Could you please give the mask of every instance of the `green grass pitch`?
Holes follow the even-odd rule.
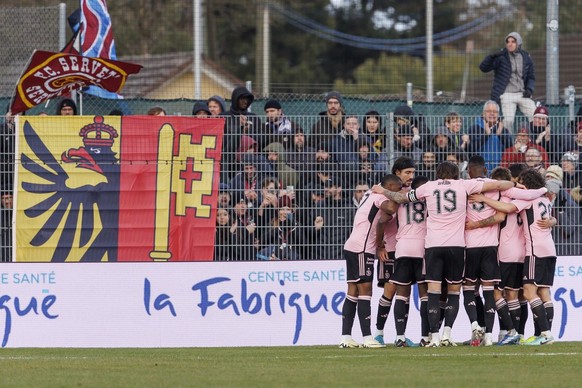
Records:
[[[0,349],[0,382],[3,387],[17,386],[54,387],[110,387],[235,386],[372,386],[443,386],[451,384],[463,386],[530,386],[572,387],[578,385],[581,373],[582,357],[582,344],[577,342],[559,342],[545,346],[498,346],[474,348],[467,346],[451,348],[397,348],[390,346],[384,349],[340,349],[334,346],[241,348],[119,349]]]

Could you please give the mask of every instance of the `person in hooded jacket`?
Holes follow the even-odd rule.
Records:
[[[523,40],[520,34],[516,32],[510,32],[505,39],[505,48],[497,51],[487,56],[479,66],[481,71],[485,73],[492,71],[494,72],[494,77],[491,95],[491,100],[497,102],[501,107],[504,119],[504,126],[513,134],[513,125],[517,108],[531,121],[536,107],[535,103],[532,99],[532,95],[535,87],[535,71],[533,61],[528,53],[522,49]]]
[[[284,146],[280,143],[275,142],[268,145],[262,150],[267,154],[267,158],[272,170],[276,172],[279,182],[282,188],[286,188],[289,186],[296,186],[298,182],[298,172],[287,164],[287,154],[285,151]]]
[[[234,89],[232,93],[230,110],[224,114],[225,120],[222,155],[223,159],[221,165],[221,181],[229,181],[236,172],[236,163],[235,156],[240,144],[241,136],[246,135],[253,137],[259,144],[258,150],[263,148],[261,140],[256,137],[256,129],[261,127],[261,122],[258,116],[250,111],[249,108],[254,100],[254,96],[245,86],[239,86]]]
[[[207,102],[208,108],[211,113],[212,117],[218,117],[223,115],[226,111],[226,102],[221,96],[215,95],[209,98],[208,98]]]

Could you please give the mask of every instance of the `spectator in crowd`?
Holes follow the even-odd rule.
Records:
[[[421,162],[422,158],[423,151],[417,145],[414,141],[414,134],[411,126],[407,124],[399,125],[397,132],[395,134],[394,152],[391,159],[393,161],[401,157],[407,157],[412,159],[417,165]],[[389,171],[391,169],[390,165],[390,169],[386,168],[385,171]]]
[[[518,182],[519,184],[519,177],[521,173],[527,169],[527,166],[523,163],[518,163],[516,164],[512,164],[508,166],[511,176],[511,181],[514,182]]]
[[[236,151],[236,159],[237,163],[240,163],[243,157],[247,154],[257,154],[259,150],[258,145],[255,139],[250,136],[244,135],[240,137],[239,147]]]
[[[365,113],[363,127],[363,134],[369,138],[372,145],[375,151],[379,154],[383,151],[385,147],[384,143],[386,134],[385,133],[385,128],[382,127],[382,119],[379,113],[374,110],[372,110]]]
[[[294,215],[294,209],[286,197],[280,197],[278,204],[278,209],[277,214],[271,221],[270,226],[261,238],[261,249],[257,256],[259,259],[268,260],[302,260],[301,254],[303,239],[301,233],[301,228]]]
[[[279,183],[277,178],[273,177],[265,177],[261,184],[261,190],[259,194],[259,204],[256,215],[256,223],[259,229],[258,231],[259,238],[263,231],[270,226],[271,220],[276,216],[276,212],[278,208],[279,194]]]
[[[326,196],[322,206],[322,219],[323,224],[318,241],[319,251],[318,259],[342,259],[342,254],[343,244],[351,232],[355,210],[350,203],[350,199],[346,194],[342,181],[337,176],[333,176],[327,182],[325,189]]]
[[[494,72],[494,77],[491,95],[491,99],[501,106],[504,117],[504,127],[512,133],[516,111],[518,107],[523,114],[531,120],[536,109],[535,102],[531,99],[535,86],[535,73],[533,61],[528,53],[522,49],[522,39],[519,33],[515,32],[511,32],[505,38],[505,48],[487,56],[480,65],[481,72]]]
[[[298,175],[295,170],[286,164],[286,158],[287,156],[283,144],[274,142],[264,148],[264,152],[267,153],[267,158],[272,169],[276,174],[279,180],[281,187],[296,186],[298,182]]]
[[[491,171],[500,164],[503,151],[512,145],[512,136],[504,126],[504,122],[500,119],[499,112],[499,106],[495,101],[489,100],[484,105],[482,116],[470,127],[469,132],[470,139],[468,155],[471,156],[477,154],[485,157],[487,170]]]
[[[544,163],[542,155],[538,148],[528,148],[525,153],[525,163],[528,168],[538,170],[542,175],[545,174],[545,169],[546,165]]]
[[[353,178],[353,179],[366,181],[369,186],[371,186],[378,182],[380,174],[373,169],[373,165],[368,161],[361,161],[360,164],[359,171]],[[351,183],[354,181],[352,180],[347,183]]]
[[[576,129],[573,136],[571,137],[566,134],[563,135],[565,140],[565,136],[568,136],[570,138],[568,140],[563,142],[564,143],[562,149],[564,152],[568,152],[579,156],[582,152],[582,120]],[[564,154],[560,154],[560,158]]]
[[[297,125],[288,118],[284,113],[281,105],[278,100],[270,99],[265,103],[264,108],[266,118],[266,122],[264,125],[263,135],[265,138],[263,144],[267,145],[273,142],[277,142],[282,144],[287,148],[288,144]]]
[[[219,208],[229,209],[233,208],[232,197],[229,184],[220,182],[219,186],[219,190],[217,203]]]
[[[153,106],[155,107],[151,107],[147,112],[147,115],[158,116],[166,116],[167,114],[167,113],[164,108],[163,108],[159,106]]]
[[[546,187],[548,190],[548,197],[552,205],[552,215],[556,218],[557,223],[552,229],[552,234],[556,247],[557,256],[577,256],[582,254],[582,236],[580,232],[581,209],[567,192],[562,189],[562,181],[557,179],[558,173],[555,178],[547,173],[558,170],[559,166],[552,165],[546,173]]]
[[[292,141],[288,142],[287,149],[288,154],[287,159],[288,165],[295,170],[299,172],[303,172],[312,171],[315,163],[316,153],[315,148],[306,145],[305,136],[303,130],[300,126],[296,126],[293,130]]]
[[[231,106],[229,111],[224,113],[225,123],[223,142],[221,180],[226,181],[231,179],[233,174],[236,170],[235,152],[239,149],[242,135],[251,136],[258,144],[258,149],[262,149],[260,139],[256,139],[256,128],[260,128],[260,119],[253,113],[248,110],[254,100],[254,96],[246,87],[238,86],[233,90],[231,100]]]
[[[242,171],[232,178],[229,184],[236,200],[243,198],[246,202],[247,206],[251,208],[256,208],[259,204],[259,195],[260,185],[264,178],[273,174],[271,170],[265,171],[263,163],[260,160],[258,155],[248,154],[242,158],[241,165]]]
[[[123,111],[119,109],[113,109],[107,114],[110,116],[123,116]],[[39,116],[48,115],[44,112],[40,112],[42,113],[39,113]]]
[[[214,261],[232,261],[237,260],[236,254],[237,248],[235,244],[235,233],[231,231],[232,226],[230,213],[227,209],[219,207],[217,210],[215,239],[214,252]],[[236,227],[232,230],[236,231]]]
[[[464,158],[463,154],[459,152],[448,152],[445,156],[445,161],[448,161],[453,163],[457,165],[459,169],[460,173],[460,179],[470,179],[467,169],[468,163]]]
[[[353,205],[357,208],[358,207],[361,200],[366,192],[370,189],[370,185],[364,180],[358,180],[355,185],[353,192],[352,201]]]
[[[206,102],[198,102],[194,104],[192,112],[192,115],[198,117],[210,117],[211,113],[208,106],[207,106]]]
[[[423,149],[430,141],[430,130],[422,123],[424,125],[419,125],[415,112],[407,105],[401,105],[396,107],[394,111],[395,130],[395,135],[398,134],[403,126],[409,126],[412,131],[414,144],[419,148]]]
[[[573,153],[567,152],[562,157],[561,165],[563,172],[563,188],[569,191],[570,190],[580,185],[579,157],[579,155]]]
[[[426,176],[430,180],[434,180],[436,176],[436,167],[437,165],[435,152],[431,150],[423,152],[422,160],[418,168],[418,175]]]
[[[323,142],[327,142],[344,129],[344,115],[345,113],[342,96],[336,91],[331,91],[326,96],[326,111],[320,112],[318,121],[313,125],[309,139],[309,145],[314,146]]]
[[[1,211],[0,222],[0,239],[1,253],[0,262],[12,262],[12,223],[13,201],[12,189],[7,190],[4,187],[4,191],[1,194],[0,213]]]
[[[332,157],[332,161],[337,164],[339,172],[342,174],[342,178],[349,180],[353,177],[359,166],[359,157],[358,142],[361,137],[358,118],[355,116],[346,116],[344,124],[344,128],[332,138],[329,143],[330,152]]]
[[[78,114],[77,109],[76,103],[71,99],[69,98],[65,98],[60,101],[57,106],[56,115],[61,116],[67,116],[76,115]]]
[[[256,227],[253,212],[249,211],[245,198],[241,198],[234,206],[234,218],[231,227],[230,232],[235,235],[234,240],[237,248],[236,252],[237,256],[237,260],[246,261],[256,260],[256,247],[258,240],[256,242]]]
[[[503,153],[500,166],[506,167],[511,164],[522,163],[526,163],[526,154],[529,149],[537,149],[541,156],[544,167],[548,167],[548,156],[546,150],[541,146],[533,142],[530,136],[530,133],[527,127],[522,127],[518,132],[514,141],[514,145],[506,149]]]
[[[9,106],[6,107],[7,112],[2,126],[0,126],[0,189],[5,193],[11,193],[13,185],[14,179],[15,155],[15,135],[16,137],[15,119],[16,115],[12,115],[9,110]]]
[[[580,122],[582,122],[582,105],[578,110],[574,119],[569,122],[567,127],[564,131],[564,133],[568,133],[568,134],[572,133],[576,133],[577,131],[580,127]]]
[[[535,145],[545,150],[548,156],[548,162],[555,164],[560,162],[560,158],[563,152],[564,143],[568,143],[569,139],[566,141],[566,135],[559,135],[551,131],[551,126],[549,122],[549,111],[547,107],[539,105],[536,109],[533,117],[533,121],[529,123],[529,131]]]
[[[461,150],[455,146],[452,140],[450,135],[450,131],[445,127],[439,127],[436,131],[430,144],[430,148],[434,151],[437,159],[437,164],[445,160],[447,154],[452,152],[455,153],[461,152]]]
[[[462,118],[460,114],[456,112],[450,112],[445,116],[444,123],[445,127],[447,128],[449,132],[448,134],[452,145],[464,153],[467,149],[467,147],[470,140],[469,136],[461,131],[462,125]]]
[[[226,103],[224,99],[220,96],[216,95],[214,95],[207,100],[208,109],[213,117],[217,117],[223,115],[226,111]]]
[[[324,185],[320,183],[312,182],[306,185],[302,191],[303,196],[299,196],[297,200],[298,206],[297,212],[298,220],[302,225],[313,225],[314,218],[321,215],[321,208],[325,199],[325,192]]]
[[[318,183],[309,183],[304,190],[305,193],[304,200],[300,202],[295,214],[297,215],[298,221],[304,228],[304,236],[302,256],[305,259],[315,259],[319,258],[321,248],[319,244],[322,229],[324,225],[323,219],[324,213],[323,205],[325,200],[325,190],[323,185]]]
[[[307,185],[311,183],[317,183],[325,186],[332,175],[336,173],[337,169],[335,164],[330,160],[321,160],[315,164],[313,169],[310,171],[306,171],[301,174],[300,179],[298,184],[298,188],[301,189]],[[302,195],[303,193],[302,189],[301,191]]]
[[[369,138],[359,139],[357,143],[359,161],[359,165],[360,175],[363,173],[371,175],[373,184],[378,183],[378,174],[384,174],[385,170],[381,167],[386,163],[381,163],[379,156],[375,151],[374,147],[369,143]],[[353,183],[353,180],[349,183]]]

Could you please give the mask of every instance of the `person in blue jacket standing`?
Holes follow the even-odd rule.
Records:
[[[510,32],[505,39],[505,48],[497,51],[487,56],[482,62],[479,67],[482,72],[487,72],[494,71],[494,77],[491,95],[491,99],[500,105],[504,119],[504,126],[513,134],[513,125],[517,108],[531,121],[536,107],[535,103],[532,98],[535,85],[535,73],[533,61],[528,53],[522,49],[522,38],[520,34],[516,32]]]

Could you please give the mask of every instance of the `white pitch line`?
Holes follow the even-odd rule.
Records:
[[[504,356],[510,357],[521,356],[574,356],[582,354],[578,352],[561,352],[559,353],[482,353],[460,354],[462,355],[452,354],[429,353],[421,354],[409,354],[409,356],[416,357],[449,357],[453,358],[459,356],[480,356],[478,357],[487,356],[491,356],[495,357]],[[377,357],[381,351],[377,352],[376,351],[370,354],[359,355],[355,354],[335,355],[324,356],[323,358],[329,359],[350,358],[364,358]]]
[[[34,356],[0,356],[0,360],[84,360],[89,358],[87,357],[74,357],[68,356],[62,357],[58,357],[50,356],[52,357]]]
[[[493,357],[506,356],[512,357],[519,356],[562,356],[575,355],[579,355],[582,353],[574,352],[560,352],[558,353],[480,353],[460,354],[460,356],[480,356],[478,357],[487,356],[495,356]],[[429,353],[431,354],[414,355],[412,356],[425,357],[454,357],[458,355],[454,354],[449,354]]]

